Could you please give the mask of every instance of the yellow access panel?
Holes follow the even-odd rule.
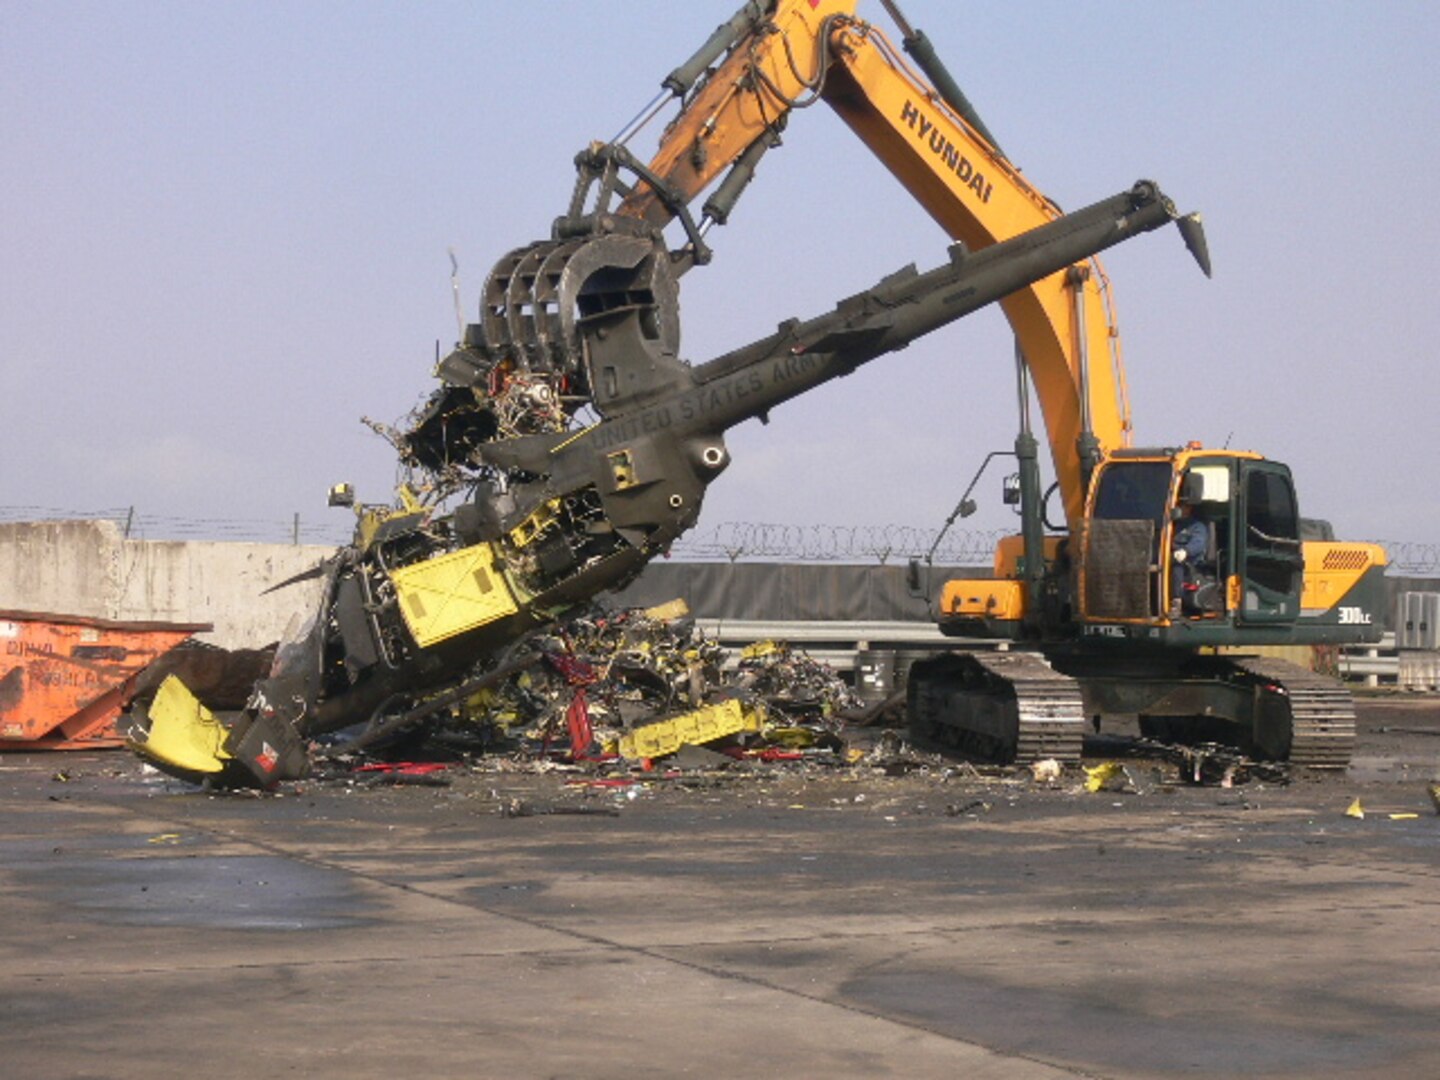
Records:
[[[391,577],[396,587],[402,614],[417,644],[424,648],[517,612],[518,607],[503,577],[495,567],[495,552],[490,544],[483,543],[391,572]]]
[[[213,774],[221,772],[233,756],[223,747],[227,732],[211,711],[204,706],[175,674],[170,674],[163,680],[149,708],[150,727],[143,737],[133,737],[129,745],[141,755],[192,773]]]

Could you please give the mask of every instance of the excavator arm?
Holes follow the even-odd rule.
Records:
[[[768,4],[749,3],[716,31],[704,49],[666,78],[666,89],[687,98],[648,165],[649,182],[640,182],[619,204],[615,213],[663,227],[727,171],[731,172],[704,205],[698,232],[709,223],[725,224],[763,154],[778,144],[791,112],[822,101],[837,114],[951,238],[976,251],[1059,218],[1062,210],[1028,182],[1008,159],[933,54],[924,35],[912,29],[892,2],[885,2],[902,29],[905,48],[927,64],[934,84],[917,72],[879,27],[856,18],[853,0],[776,0]],[[1080,521],[1089,473],[1106,453],[1129,445],[1131,425],[1113,296],[1099,259],[1090,258],[1025,287],[1001,302],[1033,381],[1044,420],[1068,523]],[[711,71],[704,67],[721,43],[729,50]]]

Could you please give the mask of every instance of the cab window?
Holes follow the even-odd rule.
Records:
[[[1250,473],[1247,484],[1246,521],[1249,526],[1265,537],[1284,540],[1297,540],[1299,535],[1298,511],[1289,478],[1280,473],[1256,470]]]
[[[1109,464],[1102,473],[1095,500],[1093,516],[1098,519],[1164,521],[1172,479],[1172,471],[1169,462],[1136,462],[1132,463]]]

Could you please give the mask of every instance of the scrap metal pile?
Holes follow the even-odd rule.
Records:
[[[597,604],[529,641],[524,654],[508,663],[506,677],[429,715],[416,733],[393,732],[393,742],[408,751],[421,742],[427,750],[500,751],[520,759],[573,762],[664,758],[687,745],[722,744],[732,751],[776,757],[778,751],[839,750],[841,716],[860,702],[836,671],[781,642],[762,642],[744,649],[735,659],[691,620],[682,601],[656,608],[613,611]],[[357,745],[343,734],[320,754],[344,753]]]
[[[1077,774],[1051,759],[1028,766],[975,766],[912,746],[898,730],[876,730],[873,712],[833,668],[782,641],[762,640],[733,653],[702,631],[680,599],[655,608],[614,610],[597,603],[530,639],[479,689],[420,711],[409,724],[353,726],[306,743],[308,777],[358,788],[389,786],[450,786],[457,767],[482,772],[564,772],[582,774],[567,781],[581,796],[618,786],[628,792],[652,779],[727,773],[736,780],[735,765],[797,767],[810,778],[855,768],[872,775],[900,776],[918,771],[942,781],[957,777],[997,784],[1136,794],[1178,784],[1229,787],[1252,782],[1287,783],[1290,770],[1282,763],[1258,763],[1220,744],[1184,747],[1125,737],[1094,740],[1105,759]],[[206,730],[217,744],[225,738],[227,719],[215,716],[171,671],[153,694],[136,697],[141,723],[186,712],[199,721],[185,730]],[[504,816],[582,812],[563,803],[541,809],[522,801],[500,807]],[[179,666],[216,706],[223,702],[226,683],[203,684],[189,667]],[[213,787],[216,779],[199,769],[185,777],[173,755],[164,771]]]
[[[656,608],[613,611],[595,604],[530,640],[501,666],[498,675],[468,694],[452,695],[417,712],[413,720],[380,727],[356,725],[307,744],[310,772],[325,775],[337,765],[380,758],[496,754],[517,762],[643,763],[666,758],[687,746],[714,746],[739,759],[798,760],[835,755],[845,747],[839,736],[843,715],[859,706],[859,699],[833,669],[782,642],[759,642],[734,657],[696,625],[681,600]],[[177,679],[166,679],[149,707],[150,741],[166,742],[171,735],[155,726],[182,712],[221,741],[227,727]]]

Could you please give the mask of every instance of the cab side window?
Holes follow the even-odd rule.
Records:
[[[1282,474],[1263,471],[1252,471],[1247,482],[1246,523],[1254,538],[1263,542],[1266,538],[1290,541],[1299,539],[1299,524],[1297,507],[1290,481]]]

